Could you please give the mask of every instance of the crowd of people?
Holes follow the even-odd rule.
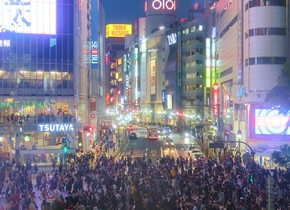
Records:
[[[176,159],[168,156],[157,160],[157,164],[153,164],[150,157],[143,157],[123,156],[118,160],[102,155],[96,156],[90,152],[85,154],[69,154],[67,164],[56,166],[51,173],[39,172],[34,166],[30,169],[19,163],[15,163],[9,170],[9,176],[0,186],[1,191],[0,195],[5,196],[7,201],[6,210],[13,210],[59,209],[80,210],[260,210],[267,209],[269,191],[273,191],[273,205],[275,210],[285,210],[290,209],[290,170],[284,169],[267,170],[253,162],[244,164],[241,159],[228,156],[223,158],[211,159],[202,158],[195,160],[190,157],[186,158],[180,157]],[[50,201],[47,197],[47,190],[54,190],[56,197],[54,201]],[[35,191],[40,191],[41,206],[37,206]],[[273,178],[274,182],[270,190],[268,181],[269,177]],[[36,174],[29,172],[34,170]]]

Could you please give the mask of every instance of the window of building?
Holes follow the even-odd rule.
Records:
[[[251,8],[255,7],[264,6],[281,6],[286,7],[286,0],[250,0],[245,6],[245,11],[246,11]]]
[[[249,58],[249,65],[255,65],[256,63],[256,58],[254,56],[253,58]]]

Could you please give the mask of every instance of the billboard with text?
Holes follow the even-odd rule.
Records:
[[[126,36],[127,35],[132,34],[132,25],[130,24],[107,24],[106,27],[106,38],[122,38]]]
[[[47,34],[56,35],[56,12],[56,0],[0,0],[0,33],[11,32],[17,33],[34,34]]]
[[[277,109],[273,109],[263,106],[257,106],[253,105],[251,106],[250,123],[250,136],[251,138],[260,139],[275,139],[290,138],[290,127],[288,132],[289,133],[287,133],[283,135],[284,132],[287,125],[286,125],[288,120],[288,116],[285,116],[281,115]]]

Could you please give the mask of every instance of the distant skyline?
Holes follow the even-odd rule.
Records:
[[[145,17],[144,6],[144,4],[145,0],[103,0],[103,4],[105,11],[105,20],[106,24],[113,23],[126,23],[133,24],[134,20],[137,18],[141,17]],[[193,7],[194,2],[196,2],[196,0],[176,0],[177,2],[177,17],[185,18],[188,17],[188,10]]]

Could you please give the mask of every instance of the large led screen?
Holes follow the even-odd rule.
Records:
[[[47,34],[56,35],[56,0],[0,0],[0,33],[10,32],[14,33],[37,34]]]
[[[283,132],[286,127],[286,122],[288,121],[288,117],[287,116],[279,115],[279,111],[275,109],[256,108],[255,110],[254,108],[254,134],[257,135],[282,135]],[[290,133],[290,127],[289,129],[288,136]]]

